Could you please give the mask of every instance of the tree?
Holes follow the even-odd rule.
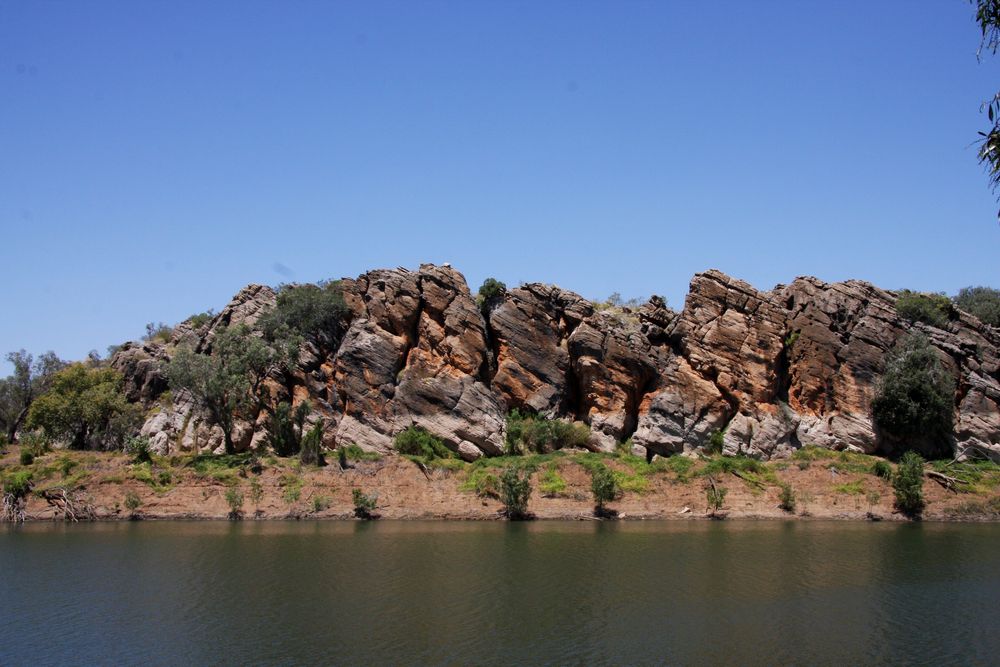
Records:
[[[502,303],[506,294],[507,290],[506,284],[491,277],[485,280],[479,288],[476,300],[481,311],[486,315],[497,306]]]
[[[32,402],[26,422],[28,428],[41,428],[49,439],[67,441],[72,449],[121,449],[126,438],[137,430],[141,416],[139,406],[128,403],[122,390],[122,376],[111,368],[93,368],[81,363],[74,363],[52,375],[50,389]]]
[[[992,128],[987,132],[977,133],[982,137],[978,153],[979,160],[987,172],[991,188],[996,191],[1000,183],[1000,91],[981,106],[986,110]],[[976,5],[976,20],[981,30],[981,42],[977,55],[980,59],[984,50],[995,54],[1000,44],[1000,0],[973,0]]]
[[[300,457],[300,463],[306,465],[325,466],[326,462],[322,450],[323,423],[320,421],[314,425],[307,434],[302,437]]]
[[[18,431],[24,422],[34,399],[46,391],[54,373],[67,365],[51,351],[42,354],[37,361],[23,349],[17,352],[7,353],[6,360],[14,365],[14,374],[0,381],[0,427],[8,442],[14,442]]]
[[[622,490],[618,481],[613,472],[603,463],[599,463],[591,469],[591,489],[595,504],[595,514],[600,517],[609,514],[606,504],[622,497]]]
[[[888,356],[885,371],[877,386],[871,407],[873,421],[884,447],[890,455],[910,449],[916,449],[932,457],[950,454],[954,409],[955,380],[941,362],[935,349],[924,335],[914,334],[904,338]]]
[[[908,451],[902,457],[892,482],[895,496],[895,505],[900,512],[912,517],[919,517],[925,506],[925,501],[922,493],[923,483],[923,469],[924,459],[914,451]]]
[[[962,288],[953,299],[955,306],[975,316],[983,322],[996,327],[1000,327],[1000,290],[981,286]]]
[[[504,513],[510,520],[521,520],[529,517],[527,508],[532,491],[530,480],[530,473],[523,471],[516,465],[509,465],[500,476],[500,499],[504,506]]]
[[[273,341],[298,337],[312,338],[322,349],[333,350],[345,333],[350,311],[345,302],[339,281],[326,281],[319,284],[291,285],[280,285],[278,292],[276,306],[261,317],[258,324],[267,339]]]
[[[310,404],[306,401],[302,401],[293,411],[289,403],[281,401],[266,421],[266,440],[278,456],[289,456],[300,452],[304,433],[304,425],[310,411]]]
[[[370,520],[380,518],[374,511],[377,506],[378,493],[367,494],[356,488],[352,490],[352,497],[355,516],[364,520]]]
[[[235,452],[232,435],[236,420],[241,417],[252,418],[251,410],[261,408],[259,397],[262,384],[267,375],[285,367],[297,353],[297,346],[285,339],[272,346],[241,324],[219,329],[213,341],[210,354],[195,353],[190,347],[181,346],[167,366],[167,376],[172,389],[188,391],[204,404],[212,418],[223,430],[225,451],[230,454]]]

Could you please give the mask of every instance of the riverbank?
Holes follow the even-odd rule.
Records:
[[[64,520],[69,514],[101,520],[162,519],[223,520],[236,516],[247,520],[354,519],[354,489],[376,499],[376,513],[386,519],[494,520],[502,518],[498,479],[503,467],[515,462],[530,469],[533,492],[527,509],[536,519],[589,520],[595,518],[589,471],[602,462],[613,470],[624,493],[608,505],[622,519],[690,520],[712,518],[705,499],[709,478],[726,493],[718,516],[730,519],[776,519],[909,520],[893,510],[893,491],[890,482],[874,473],[875,457],[810,448],[801,450],[791,459],[763,463],[741,458],[668,458],[648,463],[634,456],[570,452],[482,460],[472,465],[453,459],[427,461],[398,456],[378,457],[357,452],[344,469],[336,459],[322,467],[301,465],[297,459],[250,455],[153,457],[149,462],[136,462],[123,453],[54,451],[42,454],[29,463],[22,461],[20,448],[12,445],[0,459],[0,478],[27,472],[33,485],[24,505],[26,521]],[[926,521],[995,521],[1000,519],[1000,468],[984,466],[959,476],[966,481],[956,493],[925,477]]]

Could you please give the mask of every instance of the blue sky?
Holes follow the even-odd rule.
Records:
[[[715,267],[765,289],[805,274],[832,281],[856,277],[887,287],[952,292],[972,283],[999,286],[997,206],[975,157],[976,131],[987,125],[978,105],[997,90],[1000,56],[977,62],[978,32],[969,3],[958,0],[887,2],[284,2],[0,2],[0,216],[7,284],[0,350],[54,351],[69,359],[142,335],[146,321],[176,322],[195,312],[222,307],[242,285],[357,275],[372,268],[450,261],[476,289],[483,279],[552,282],[592,297],[663,295],[679,309],[692,274]]]

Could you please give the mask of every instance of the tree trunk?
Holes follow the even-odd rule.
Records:
[[[235,448],[232,439],[232,434],[230,428],[223,428],[224,436],[224,440],[225,450],[226,454],[235,454]]]
[[[21,425],[24,421],[27,415],[29,409],[26,405],[20,412],[9,427],[7,434],[7,441],[14,444],[16,435]]]

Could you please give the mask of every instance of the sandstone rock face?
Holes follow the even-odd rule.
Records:
[[[552,285],[529,284],[511,290],[483,316],[461,274],[447,266],[424,265],[418,270],[378,270],[341,282],[352,316],[337,350],[322,350],[309,341],[302,346],[297,367],[266,379],[264,404],[309,401],[324,426],[324,444],[353,443],[370,450],[389,452],[395,435],[413,424],[435,434],[466,461],[503,452],[507,412],[516,408],[555,418],[584,421],[591,426],[590,449],[609,450],[630,437],[636,451],[665,455],[698,450],[719,430],[725,451],[767,458],[786,454],[806,444],[878,453],[883,446],[871,422],[870,405],[889,350],[912,330],[927,335],[957,379],[954,440],[948,447],[957,456],[983,454],[1000,459],[1000,332],[961,312],[943,328],[905,322],[895,314],[895,294],[859,281],[829,284],[807,277],[765,292],[713,270],[694,276],[683,311],[674,313],[658,296],[638,308],[608,307]],[[127,344],[114,356],[113,366],[125,375],[127,396],[151,409],[143,431],[160,451],[217,449],[222,434],[190,396],[174,395],[168,406],[160,398],[167,386],[162,366],[180,343],[208,353],[217,328],[241,322],[251,327],[276,301],[274,290],[251,284],[201,330],[179,327],[171,344]],[[243,417],[236,434],[238,447],[261,447],[267,411]]]

